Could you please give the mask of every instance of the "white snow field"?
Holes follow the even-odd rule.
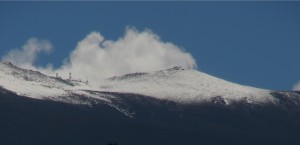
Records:
[[[163,99],[170,100],[183,103],[193,103],[207,101],[214,97],[219,96],[223,97],[225,99],[226,103],[230,103],[232,101],[247,100],[248,103],[256,103],[273,101],[273,97],[270,95],[270,91],[247,86],[244,86],[226,81],[192,69],[183,69],[179,67],[175,67],[170,69],[165,70],[146,73],[142,73],[128,74],[123,76],[106,79],[101,87],[101,89],[108,91],[121,92],[141,94],[154,97],[159,99]]]
[[[0,62],[0,87],[2,87],[23,96],[39,99],[50,99],[60,101],[62,96],[67,97],[72,97],[69,93],[79,94],[83,96],[106,100],[85,90],[90,90],[104,92],[133,93],[166,100],[174,101],[180,103],[199,103],[209,101],[213,98],[218,96],[223,97],[227,105],[234,101],[246,100],[249,103],[255,103],[274,102],[274,98],[270,94],[271,91],[237,84],[226,81],[192,69],[183,69],[179,67],[176,67],[164,70],[144,73],[136,73],[113,77],[99,81],[90,80],[89,84],[73,80],[64,80],[60,78],[47,76],[38,72],[19,68],[9,63]]]

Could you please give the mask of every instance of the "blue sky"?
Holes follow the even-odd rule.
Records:
[[[55,67],[61,66],[63,61],[76,46],[79,41],[94,31],[100,32],[107,40],[116,40],[124,35],[126,27],[133,27],[140,31],[150,29],[165,42],[171,42],[179,47],[183,48],[195,58],[199,70],[218,77],[237,83],[263,88],[279,90],[290,90],[300,79],[300,2],[0,2],[0,56],[3,56],[13,49],[22,47],[27,40],[32,37],[49,40],[55,49],[49,54],[40,54],[34,65],[43,66],[51,62]]]

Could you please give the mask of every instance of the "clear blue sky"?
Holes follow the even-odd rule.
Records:
[[[33,37],[50,40],[56,50],[50,55],[41,55],[37,65],[44,65],[51,62],[56,66],[60,66],[63,60],[76,45],[78,41],[82,39],[89,33],[93,31],[99,31],[108,39],[115,40],[123,35],[126,26],[134,26],[139,30],[150,29],[160,36],[163,41],[168,41],[182,47],[187,51],[191,53],[196,60],[200,70],[207,73],[230,81],[262,88],[281,90],[290,90],[294,84],[300,80],[300,2],[0,2],[0,57],[14,48],[20,48],[29,38]]]

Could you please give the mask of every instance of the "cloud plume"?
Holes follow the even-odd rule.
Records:
[[[293,86],[293,90],[296,91],[300,91],[300,82],[299,82]]]
[[[13,50],[3,57],[3,61],[10,61],[21,67],[32,67],[36,70],[49,74],[54,74],[57,72],[60,74],[67,74],[71,71],[74,77],[87,77],[91,80],[100,80],[109,77],[128,73],[149,71],[165,69],[175,66],[180,66],[186,68],[193,68],[197,67],[196,62],[192,56],[174,44],[169,42],[164,42],[159,38],[160,37],[149,30],[139,31],[133,28],[127,28],[123,37],[121,37],[117,40],[107,40],[98,32],[93,32],[87,35],[83,40],[79,41],[76,47],[66,59],[63,65],[58,68],[54,69],[50,67],[39,68],[32,66],[37,57],[38,53],[43,51],[47,52],[51,50],[52,46],[48,41],[33,39],[28,40],[21,50]]]
[[[15,49],[11,50],[8,54],[3,57],[2,56],[2,61],[11,62],[16,65],[19,66],[27,68],[31,68],[34,66],[32,66],[33,64],[37,59],[38,54],[43,52],[45,53],[49,53],[52,49],[52,45],[49,41],[45,40],[39,40],[35,38],[30,38],[23,46],[21,49]]]

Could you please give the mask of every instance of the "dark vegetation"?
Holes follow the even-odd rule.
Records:
[[[193,105],[180,105],[173,102],[154,99],[146,96],[142,96],[134,94],[124,94],[110,93],[113,95],[118,96],[114,103],[134,113],[134,118],[128,117],[108,105],[102,103],[89,106],[76,105],[44,100],[39,100],[22,97],[4,89],[0,89],[0,145],[106,145],[110,143],[121,145],[225,145],[300,145],[300,110],[288,100],[282,99],[280,103],[284,106],[270,105],[248,105],[241,103],[226,106],[220,97],[215,98],[212,103]],[[279,94],[276,94],[278,98],[283,97]]]

